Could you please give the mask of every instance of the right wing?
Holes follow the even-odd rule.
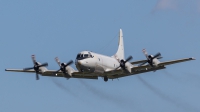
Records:
[[[26,71],[22,69],[5,69],[5,71],[18,72],[22,72],[31,73],[35,73],[35,70],[31,69],[30,70],[26,70]]]
[[[71,78],[77,78],[92,79],[98,79],[98,76],[94,75],[90,74],[92,75],[85,75],[81,72],[74,72],[73,74],[72,72],[72,77],[68,77]],[[64,77],[63,73],[60,71],[56,73],[58,75],[52,75],[57,71],[55,70],[46,70],[46,71],[42,73],[43,72],[39,72],[39,74],[41,74],[43,76],[58,77]],[[32,69],[30,70],[16,69],[5,69],[5,71],[18,72],[30,73],[34,73],[36,72]]]

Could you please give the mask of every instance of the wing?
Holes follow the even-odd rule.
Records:
[[[175,60],[163,62],[159,63],[158,66],[163,66],[167,65],[174,64],[187,61],[194,60],[196,59],[194,58],[185,58],[183,59]]]
[[[120,69],[121,70],[112,71],[107,72],[110,74],[109,78],[112,79],[123,77],[127,76],[134,75],[142,73],[154,71],[163,69],[167,68],[165,66],[167,65],[174,64],[187,61],[194,60],[196,59],[193,58],[183,58],[185,59],[173,60],[159,63],[157,67],[152,67],[149,65],[137,66],[132,68],[132,73],[128,73],[127,71],[124,71]],[[137,62],[141,63],[143,60],[135,62],[131,62],[133,63],[139,63]]]
[[[134,73],[129,73],[125,71],[124,71],[120,73],[108,76],[108,78],[113,79],[124,77],[134,75],[141,74],[142,73],[154,71],[164,69],[167,67],[161,66],[161,67],[153,68],[152,67],[148,69],[142,69],[132,72]],[[119,72],[119,71],[118,70],[118,72]]]
[[[18,72],[23,72],[30,73],[34,73],[36,72],[32,69],[24,71],[23,69],[5,69],[5,71]]]
[[[131,62],[132,65],[137,64],[143,63],[147,61],[148,60],[138,60],[140,61]]]
[[[76,78],[91,79],[98,79],[98,76],[94,74],[87,73],[77,72],[73,72],[71,77],[66,77],[69,78]],[[48,70],[43,73],[42,74],[43,76],[47,76],[60,77],[64,77],[63,73],[60,71],[58,72],[56,76],[54,75],[53,74],[57,71],[55,70]]]
[[[77,78],[92,79],[98,79],[98,76],[94,75],[90,74],[92,75],[84,75],[83,73],[79,72],[75,72],[71,75],[73,76],[68,78]],[[60,77],[64,77],[63,73],[60,71],[56,74],[58,75],[52,75],[57,71],[55,70],[46,70],[46,71],[42,73],[43,72],[39,72],[39,74],[41,74],[43,76]],[[22,69],[5,69],[5,71],[18,72],[30,73],[34,73],[36,72],[32,69],[30,70],[26,70],[26,71]]]
[[[163,62],[161,62],[157,65],[158,67],[162,66],[171,65],[169,64],[174,64],[187,61],[194,60],[196,59],[193,58],[186,58],[182,59],[174,60]],[[151,66],[147,64],[148,65],[139,66],[132,68],[132,71],[143,70],[144,69],[148,69],[153,68]],[[156,68],[156,67],[155,66],[155,68]]]
[[[18,69],[5,69],[5,71],[18,72],[31,73],[35,73],[35,70],[33,69],[28,70]],[[54,76],[51,74],[55,73],[55,70],[48,70],[43,73],[41,72],[38,73],[41,74],[43,76]],[[58,72],[57,75],[59,77],[63,77],[62,72]]]

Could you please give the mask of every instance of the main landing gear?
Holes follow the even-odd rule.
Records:
[[[104,76],[104,81],[107,82],[108,81],[108,77],[106,76]]]

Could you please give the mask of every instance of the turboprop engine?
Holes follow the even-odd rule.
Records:
[[[72,76],[72,74],[74,71],[74,69],[73,68],[68,65],[70,65],[74,62],[71,60],[67,63],[60,63],[60,61],[57,56],[55,59],[58,64],[60,67],[61,68],[57,70],[54,74],[54,75],[58,75],[57,74],[60,70],[62,72],[64,77],[68,78]]]
[[[120,60],[119,64],[120,62],[120,66],[115,69],[118,69],[120,67],[124,70],[130,71],[128,72],[131,73],[131,68],[134,66],[129,62],[127,61],[130,61],[132,58],[132,56],[129,56],[126,60],[122,60],[124,59]]]
[[[46,70],[47,69],[43,67],[49,66],[48,65],[48,63],[44,63],[42,64],[36,61],[35,56],[36,55],[32,55],[31,57],[34,65],[33,67],[24,68],[23,70],[25,71],[29,70],[34,69],[36,73],[36,80],[39,80],[39,72],[40,72],[44,73]]]
[[[155,67],[153,66],[157,67],[157,65],[161,62],[157,59],[161,59],[162,58],[160,53],[158,52],[157,54],[153,55],[148,55],[147,51],[144,49],[142,50],[147,59],[145,62],[140,64],[139,66],[141,66],[147,63],[152,67]]]

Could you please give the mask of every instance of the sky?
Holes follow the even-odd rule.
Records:
[[[125,0],[102,0],[100,1],[88,0],[0,0],[0,49],[1,53],[0,76],[0,112],[26,111],[33,112],[78,111],[107,112],[111,111],[120,112],[124,111],[129,112],[175,112],[179,111],[184,112],[199,112],[200,88],[199,60],[200,54],[199,50],[200,46],[200,0]],[[67,62],[72,59],[75,60],[76,55],[83,50],[88,50],[110,56],[116,53],[118,41],[119,28],[123,29],[125,50],[125,56],[133,55],[133,61],[146,59],[142,52],[143,47],[152,55],[160,52],[163,58],[159,61],[166,61],[184,58],[195,57],[195,61],[181,63],[169,66],[164,70],[120,78],[106,82],[100,77],[96,80],[86,79],[72,79],[45,77],[41,76],[39,81],[35,80],[35,74],[23,73],[5,72],[5,68],[23,68],[32,66],[31,55],[34,54],[38,62],[49,62],[48,69],[55,70],[59,69],[59,67],[53,58],[58,57],[63,62]],[[75,64],[71,66],[75,69]]]

